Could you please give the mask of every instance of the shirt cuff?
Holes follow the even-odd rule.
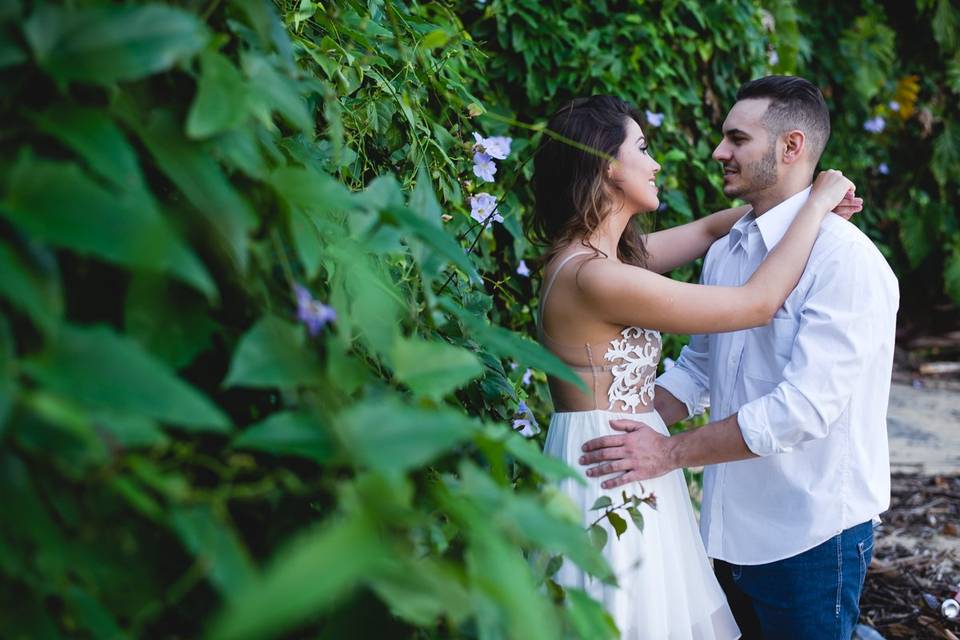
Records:
[[[687,410],[687,417],[701,414],[709,406],[709,402],[703,389],[695,382],[691,376],[678,367],[674,366],[656,379],[656,385],[661,386],[684,404]]]
[[[778,453],[783,453],[791,451],[793,447],[785,447],[780,444],[771,430],[762,398],[759,398],[742,406],[737,414],[738,425],[747,447],[755,454],[759,456],[766,456]]]

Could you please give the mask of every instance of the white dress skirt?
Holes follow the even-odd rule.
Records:
[[[579,464],[582,443],[597,437],[620,434],[609,426],[610,419],[640,420],[664,435],[669,433],[658,412],[623,413],[601,410],[557,413],[552,416],[545,445],[545,453],[565,461],[571,467],[582,471],[586,484],[581,485],[571,479],[561,480],[560,487],[582,511],[585,528],[604,512],[590,510],[600,496],[608,495],[616,506],[622,503],[622,491],[639,496],[655,493],[657,506],[655,510],[646,504],[639,506],[645,522],[641,533],[626,514],[619,510],[628,522],[627,531],[618,539],[606,518],[601,522],[609,536],[602,553],[616,576],[617,586],[607,585],[587,574],[567,558],[553,579],[563,586],[581,588],[605,606],[618,626],[622,640],[726,640],[740,638],[740,632],[705,554],[683,474],[679,469],[661,477],[608,490],[601,489],[601,482],[612,477],[590,478],[585,475],[586,467]]]

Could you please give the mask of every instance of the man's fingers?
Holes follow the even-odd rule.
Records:
[[[586,452],[609,447],[615,447],[622,446],[624,436],[615,435],[613,436],[605,436],[593,439],[586,442],[582,445],[582,450]]]
[[[643,427],[650,427],[646,424],[638,421],[623,419],[625,420],[613,420],[609,422],[612,428],[618,431],[628,432],[635,431]]]
[[[631,467],[629,461],[623,460],[615,460],[617,461],[601,464],[593,467],[587,471],[587,475],[591,477],[597,477],[607,475],[618,472],[629,471]]]
[[[625,453],[623,447],[606,447],[608,448],[599,449],[581,456],[579,462],[585,465],[608,460],[619,460],[625,457]]]
[[[612,489],[634,482],[636,477],[634,472],[630,471],[619,476],[603,482],[601,485],[603,489]]]

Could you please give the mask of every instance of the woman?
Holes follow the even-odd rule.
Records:
[[[535,158],[535,232],[549,245],[540,302],[540,341],[579,374],[588,391],[553,377],[549,381],[556,412],[552,418],[544,451],[576,467],[582,442],[611,432],[609,420],[643,414],[643,421],[666,434],[666,427],[654,408],[654,382],[660,355],[660,330],[693,333],[734,331],[766,324],[799,280],[824,216],[853,191],[852,183],[835,170],[819,174],[809,198],[780,242],[742,287],[710,287],[674,281],[660,275],[701,255],[747,211],[746,207],[725,210],[681,227],[642,236],[631,223],[635,215],[656,210],[659,204],[655,179],[660,167],[647,152],[638,112],[617,98],[598,96],[576,100],[561,109],[547,126],[562,138],[546,138]],[[739,631],[705,556],[681,471],[625,488],[627,495],[656,495],[657,510],[642,505],[646,525],[641,533],[635,526],[603,548],[619,585],[604,585],[567,561],[555,576],[560,584],[584,589],[607,607],[625,639],[725,639],[739,637]],[[584,478],[585,484],[565,480],[561,487],[583,511],[585,524],[602,514],[591,509],[597,498],[606,494],[619,505],[622,490],[604,491],[598,478]],[[860,207],[852,198],[843,207],[847,217]]]

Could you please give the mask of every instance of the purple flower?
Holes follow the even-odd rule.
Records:
[[[883,162],[878,165],[877,170],[881,175],[889,175],[890,171],[888,164]]]
[[[528,386],[531,382],[533,371],[529,368],[527,368],[524,373],[522,377],[521,381],[524,386]]]
[[[655,127],[659,127],[662,125],[664,118],[664,113],[658,113],[647,110],[645,113],[647,121],[651,126]]]
[[[520,435],[526,438],[530,438],[536,435],[541,431],[538,425],[535,421],[528,419],[517,419],[513,421],[513,428],[515,431],[519,431]]]
[[[530,271],[524,260],[521,259],[516,270],[516,273],[524,277],[530,277]]]
[[[472,218],[488,227],[492,226],[492,222],[503,222],[503,217],[497,211],[497,198],[487,193],[482,192],[470,197],[471,213]]]
[[[888,107],[893,111],[900,111],[900,105],[896,100],[892,100],[888,103]]]
[[[509,155],[511,151],[512,139],[504,136],[495,136],[488,138],[484,138],[478,133],[474,132],[474,136],[476,143],[474,146],[474,151],[488,156],[495,159],[502,160],[506,159]]]
[[[864,124],[864,129],[869,132],[879,134],[885,129],[885,120],[882,116],[877,116],[867,120]]]
[[[768,62],[770,66],[776,66],[779,61],[779,57],[778,53],[775,49],[771,49],[768,55]]]
[[[473,174],[486,182],[494,182],[494,178],[497,168],[491,157],[484,153],[478,152],[474,154],[473,163]]]
[[[529,411],[529,409],[525,402],[526,401],[521,401],[518,406],[517,413],[526,415]]]
[[[293,284],[297,303],[297,319],[307,327],[309,335],[314,336],[321,331],[323,327],[335,321],[337,317],[336,311],[332,307],[325,305],[313,298],[308,289],[300,284]]]

